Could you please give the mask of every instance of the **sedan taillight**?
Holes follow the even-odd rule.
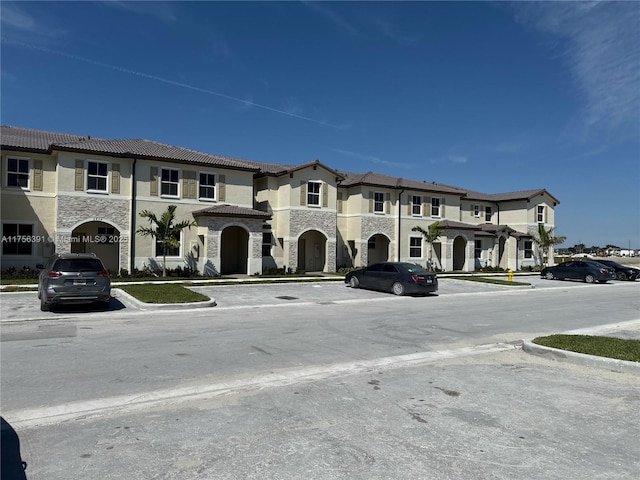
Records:
[[[422,278],[418,275],[413,274],[415,275],[411,275],[412,280],[416,283],[420,283],[420,278]]]

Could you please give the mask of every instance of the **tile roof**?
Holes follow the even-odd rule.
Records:
[[[234,205],[223,204],[219,205],[215,205],[192,213],[194,217],[205,216],[220,216],[239,217],[265,219],[273,217],[269,213],[249,208],[236,206]]]
[[[521,200],[528,200],[536,196],[545,194],[545,193],[552,197],[555,201],[559,203],[557,199],[550,194],[543,188],[537,188],[539,189],[534,189],[492,194],[487,194],[470,190],[467,190],[467,199],[478,200],[482,200],[495,202]]]
[[[345,181],[341,182],[341,186],[348,187],[358,185],[367,185],[391,188],[401,188],[424,191],[464,195],[466,191],[460,188],[446,185],[434,182],[419,181],[387,175],[370,171],[365,173],[361,173],[339,172],[346,178]]]

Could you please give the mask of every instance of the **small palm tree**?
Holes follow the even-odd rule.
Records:
[[[566,240],[566,236],[554,236],[554,227],[551,227],[547,230],[542,223],[538,223],[538,232],[533,235],[533,239],[534,243],[538,246],[542,253],[540,260],[541,265],[545,256],[549,257],[548,256],[549,248],[562,243]]]
[[[139,213],[140,217],[148,219],[151,227],[141,227],[135,232],[143,236],[150,236],[154,238],[162,244],[163,256],[163,263],[162,276],[166,278],[166,253],[168,248],[178,248],[180,245],[179,240],[181,231],[186,228],[190,228],[198,224],[194,221],[184,220],[174,225],[176,205],[169,205],[166,210],[159,219],[153,212],[146,210]]]
[[[432,258],[433,244],[439,237],[442,233],[442,231],[439,227],[439,220],[429,225],[428,230],[425,230],[418,226],[413,227],[412,231],[416,232],[420,232],[424,237],[425,241],[429,247],[428,259],[429,267],[432,268]]]

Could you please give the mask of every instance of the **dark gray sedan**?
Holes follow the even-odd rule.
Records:
[[[595,283],[593,282],[605,283],[609,280],[616,279],[616,275],[614,269],[595,261],[585,260],[579,260],[566,262],[553,266],[543,268],[541,272],[541,277],[550,280],[557,279],[564,280],[566,279],[581,280],[587,283]]]
[[[415,264],[402,262],[382,262],[367,267],[354,270],[348,273],[345,277],[345,281],[350,287],[355,288],[359,287],[376,290],[391,292],[397,295],[412,294],[424,294],[435,293],[438,289],[438,282],[436,274],[428,271],[421,267]]]

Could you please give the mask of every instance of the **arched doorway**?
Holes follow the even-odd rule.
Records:
[[[248,256],[249,234],[244,228],[237,226],[229,226],[222,231],[221,238],[221,250],[220,254],[221,262],[220,272],[222,275],[229,274],[247,274],[248,262]]]
[[[465,270],[464,269],[466,261],[466,247],[467,243],[466,239],[461,236],[455,238],[453,245],[453,269],[459,271]]]
[[[384,234],[376,234],[369,238],[367,248],[367,253],[368,265],[371,265],[375,263],[388,261],[390,240]]]
[[[326,262],[326,243],[327,239],[324,234],[316,230],[311,230],[304,233],[299,237],[298,244],[298,261],[297,270],[306,272],[315,271],[324,271]]]
[[[112,225],[101,221],[91,221],[79,225],[72,231],[71,238],[71,253],[93,253],[100,258],[106,269],[113,274],[118,274],[120,267],[120,231]]]

